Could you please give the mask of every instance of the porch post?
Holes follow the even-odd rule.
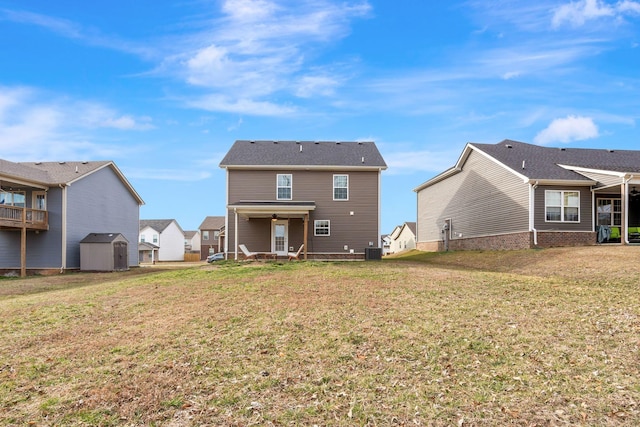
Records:
[[[303,230],[304,230],[303,234],[304,248],[304,259],[307,260],[308,239],[308,227],[309,215],[307,212],[304,216],[304,225]]]
[[[629,244],[628,237],[628,205],[629,201],[628,198],[628,180],[625,179],[623,184],[621,186],[621,200],[624,202],[621,205],[622,212],[621,213],[621,244],[625,245]]]
[[[21,239],[21,274],[20,272],[21,277],[26,277],[26,209],[22,209],[22,216]]]

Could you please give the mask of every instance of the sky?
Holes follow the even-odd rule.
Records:
[[[454,165],[467,143],[496,143],[508,139],[553,147],[639,149],[637,122],[640,118],[640,0],[449,0],[133,0],[90,1],[64,0],[0,0],[0,158],[12,161],[113,160],[143,199],[140,219],[175,219],[184,230],[196,230],[206,216],[225,214],[225,172],[218,165],[235,140],[284,140],[375,141],[389,168],[382,173],[382,234],[416,217],[416,187]]]

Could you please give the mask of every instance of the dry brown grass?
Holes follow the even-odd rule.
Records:
[[[0,418],[2,425],[278,425],[396,426],[407,425],[637,425],[640,421],[640,304],[638,263],[640,247],[594,247],[532,251],[417,254],[373,263],[265,263],[202,265],[179,269],[141,269],[133,273],[79,274],[0,281]]]

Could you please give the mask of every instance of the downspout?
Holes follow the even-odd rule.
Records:
[[[625,178],[624,183],[624,226],[625,224],[624,231],[624,240],[626,245],[629,245],[628,232],[628,222],[629,200],[628,196],[629,192],[629,186],[628,182],[635,177],[634,175],[630,175],[629,178]]]
[[[60,273],[63,273],[65,271],[67,262],[67,187],[62,184],[58,184],[62,192],[62,213],[61,236],[61,264]]]
[[[538,246],[537,234],[537,230],[535,227],[535,191],[538,187],[539,181],[537,181],[533,184],[530,184],[530,196],[529,217],[530,229],[533,233],[534,242],[534,246]]]

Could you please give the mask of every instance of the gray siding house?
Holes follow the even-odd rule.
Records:
[[[366,247],[380,247],[380,190],[381,172],[387,167],[374,142],[255,141],[239,140],[235,142],[219,165],[226,170],[227,208],[225,230],[225,252],[236,260],[240,256],[239,245],[243,244],[252,252],[262,252],[284,257],[304,244],[304,259],[325,259],[342,258],[363,259]]]
[[[600,243],[626,243],[640,240],[640,193],[636,188],[640,188],[640,151],[543,147],[515,141],[506,140],[496,144],[467,143],[456,165],[413,189],[417,194],[417,249],[430,251],[470,249],[515,249],[541,247],[585,245]]]
[[[24,162],[16,163],[0,159],[0,270],[20,270],[23,276],[27,270],[64,270],[80,268],[80,241],[91,233],[119,233],[130,242],[137,242],[140,207],[144,202],[115,164],[110,161],[78,162]],[[137,247],[129,244],[129,266],[137,266]]]

